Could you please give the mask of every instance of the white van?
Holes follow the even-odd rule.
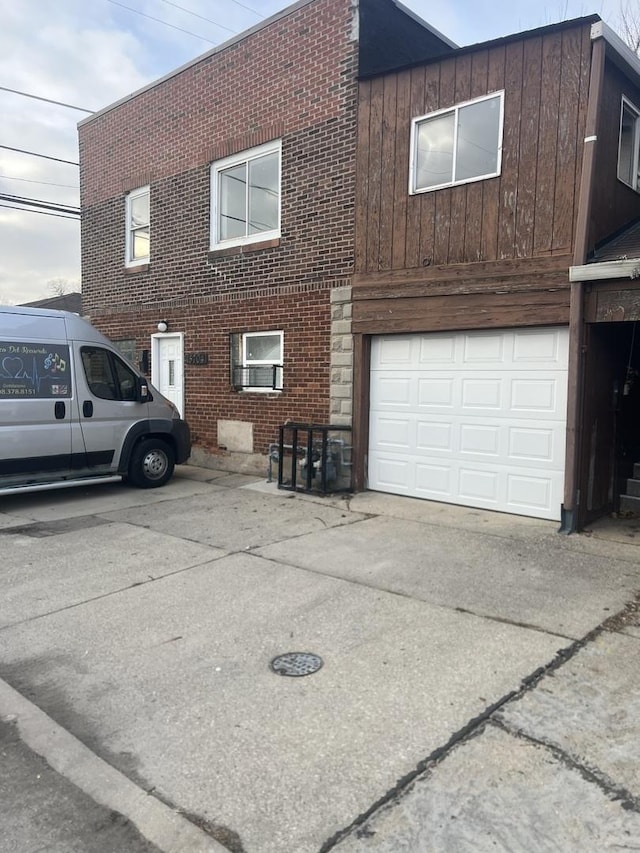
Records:
[[[103,335],[75,314],[55,310],[0,306],[0,495],[122,479],[146,489],[164,485],[172,476],[175,464],[187,461],[191,450],[190,431],[173,404],[162,396],[117,350]]]

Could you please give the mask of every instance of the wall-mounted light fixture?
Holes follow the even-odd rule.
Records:
[[[162,320],[157,323],[157,328],[160,333],[164,333],[167,332],[168,328],[168,324],[166,320]]]

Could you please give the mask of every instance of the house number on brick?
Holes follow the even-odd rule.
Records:
[[[189,353],[185,355],[186,364],[197,365],[204,365],[208,364],[208,353],[202,352],[198,353]]]

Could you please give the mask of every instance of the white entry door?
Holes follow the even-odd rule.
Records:
[[[184,414],[183,332],[152,335],[152,384],[169,400],[175,404],[182,418]]]
[[[568,329],[564,327],[419,334],[377,337],[372,339],[368,487],[374,490],[555,520],[559,520],[563,495],[568,363]]]

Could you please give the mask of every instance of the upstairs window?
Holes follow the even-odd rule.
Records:
[[[281,160],[281,145],[279,141],[252,149],[239,155],[227,158],[212,165],[211,176],[212,224],[211,249],[240,245],[277,238],[280,234]]]
[[[504,92],[499,92],[416,118],[412,122],[410,177],[409,192],[413,194],[498,176],[501,168]]]
[[[619,145],[618,164],[618,178],[636,191],[640,191],[639,177],[640,121],[640,111],[632,104],[623,97],[622,101],[621,112]]]
[[[268,391],[281,391],[283,387],[283,331],[270,331],[268,332],[254,332],[231,335],[231,384],[237,390]]]
[[[150,187],[146,186],[132,191],[126,196],[126,247],[125,260],[126,266],[134,266],[149,263],[150,237]]]

